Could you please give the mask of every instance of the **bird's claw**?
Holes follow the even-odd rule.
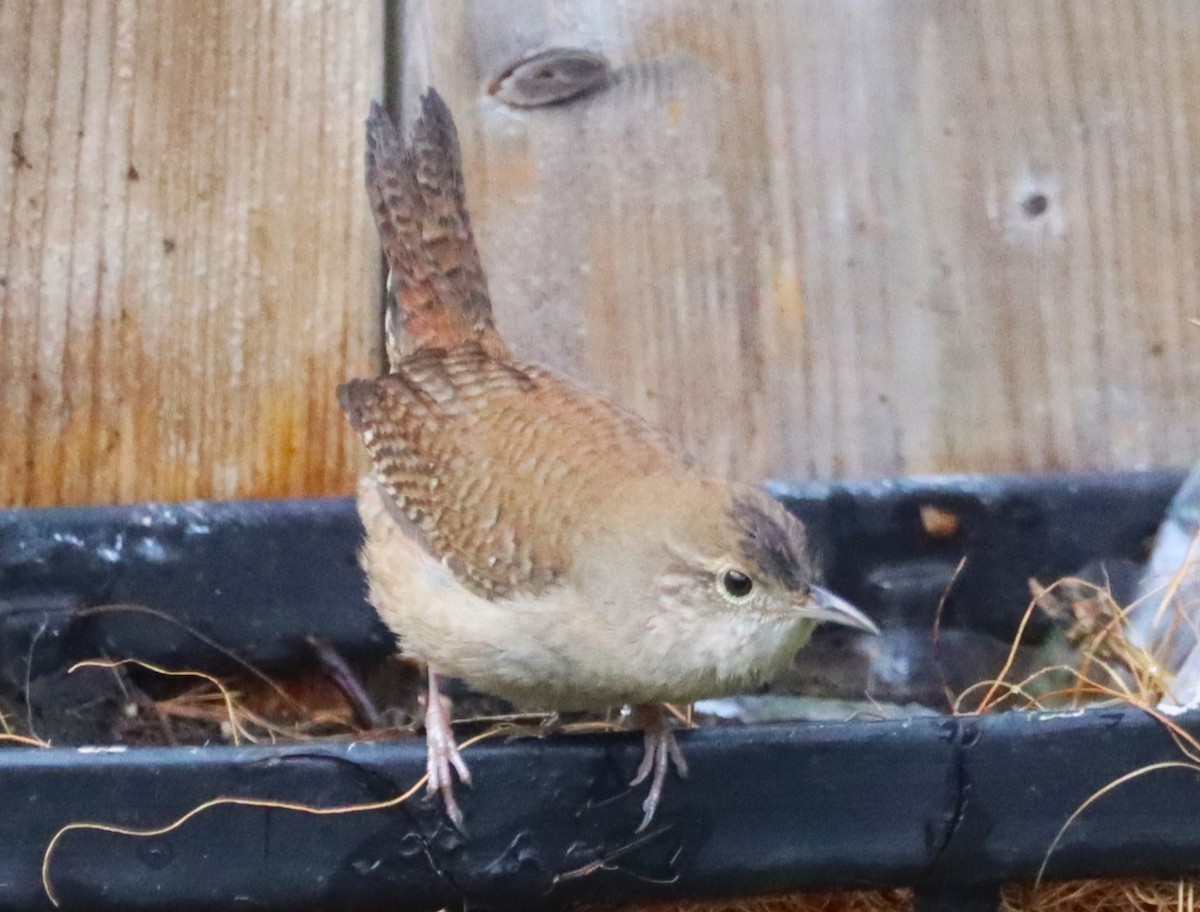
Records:
[[[638,716],[644,727],[644,755],[630,784],[635,787],[650,778],[650,788],[642,806],[644,816],[636,832],[643,832],[652,821],[660,802],[669,768],[672,764],[681,778],[686,778],[688,774],[687,763],[660,708],[638,708]]]
[[[455,741],[450,722],[450,704],[438,691],[431,675],[431,684],[429,692],[422,700],[425,711],[425,724],[427,747],[427,794],[440,793],[447,815],[458,830],[465,833],[464,818],[454,794],[452,769],[464,784],[471,786],[471,776]]]

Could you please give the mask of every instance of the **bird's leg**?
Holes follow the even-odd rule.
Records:
[[[650,788],[643,805],[644,817],[636,832],[642,832],[652,821],[660,801],[669,767],[672,763],[680,777],[685,778],[688,774],[687,764],[674,736],[662,707],[655,705],[640,705],[634,708],[634,723],[644,730],[644,755],[631,785],[638,785],[652,775]]]
[[[460,831],[464,830],[463,817],[453,793],[453,779],[451,767],[457,772],[461,782],[471,785],[471,776],[456,744],[450,722],[450,701],[440,694],[437,675],[431,667],[428,672],[428,689],[422,700],[425,711],[425,726],[427,745],[428,794],[440,792],[447,815]]]

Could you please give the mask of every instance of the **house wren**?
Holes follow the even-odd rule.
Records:
[[[566,710],[632,705],[645,732],[645,755],[632,784],[651,778],[641,827],[653,818],[670,764],[686,775],[685,761],[658,705],[743,691],[781,669],[821,620],[877,631],[867,616],[815,584],[816,570],[803,525],[761,490],[703,476],[643,419],[549,371],[514,358],[494,326],[486,282],[466,211],[456,132],[446,105],[431,89],[407,144],[390,116],[376,104],[367,123],[366,185],[396,293],[385,320],[390,372],[376,379],[349,381],[338,390],[341,406],[370,451],[373,469],[360,483],[358,506],[367,533],[362,557],[370,598],[406,653],[428,664],[428,692],[424,700],[430,792],[440,791],[449,816],[461,826],[462,818],[453,793],[452,770],[470,781],[450,728],[448,706],[439,693],[439,675],[461,678],[477,689],[523,704]]]

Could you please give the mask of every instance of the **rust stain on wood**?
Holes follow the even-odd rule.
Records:
[[[18,0],[0,5],[0,39],[7,51],[1,66],[0,123],[22,165],[0,171],[0,377],[0,505],[349,493],[361,462],[337,411],[334,390],[340,380],[374,370],[379,296],[377,248],[361,191],[362,123],[370,98],[380,95],[383,18],[374,6],[342,0],[297,7],[219,2],[49,4]]]
[[[866,4],[560,0],[554,4],[409,2],[402,97],[409,106],[431,80],[449,100],[459,122],[472,209],[501,324],[521,352],[588,380],[670,430],[710,468],[740,477],[1110,468],[1192,461],[1200,447],[1197,303],[1200,298],[1200,87],[1200,12],[1186,0],[1131,4],[1046,0]],[[373,372],[378,348],[378,252],[361,191],[362,119],[369,99],[381,95],[383,18],[378,7],[341,0],[315,5],[140,3],[51,4],[20,0],[0,5],[0,135],[8,152],[0,176],[0,505],[349,492],[361,459],[333,404],[338,381]],[[542,48],[578,48],[600,56],[609,68],[605,89],[545,107],[515,109],[486,94],[489,81]]]

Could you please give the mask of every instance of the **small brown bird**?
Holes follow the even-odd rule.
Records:
[[[855,608],[815,584],[816,570],[803,525],[761,490],[701,476],[660,434],[635,415],[539,367],[514,359],[495,327],[485,279],[466,211],[456,132],[445,102],[431,89],[407,145],[387,112],[374,105],[367,127],[366,185],[398,299],[387,311],[388,375],[343,384],[339,402],[370,451],[374,470],[359,483],[359,509],[367,534],[362,556],[372,602],[405,651],[429,666],[425,718],[430,793],[440,790],[449,816],[461,827],[450,769],[470,782],[450,727],[449,707],[439,693],[439,675],[461,678],[477,689],[526,705],[566,710],[632,705],[645,733],[645,755],[632,784],[652,777],[641,827],[653,818],[671,762],[685,776],[685,761],[658,705],[743,691],[778,671],[807,640],[817,622],[830,621],[875,632],[875,625]]]

